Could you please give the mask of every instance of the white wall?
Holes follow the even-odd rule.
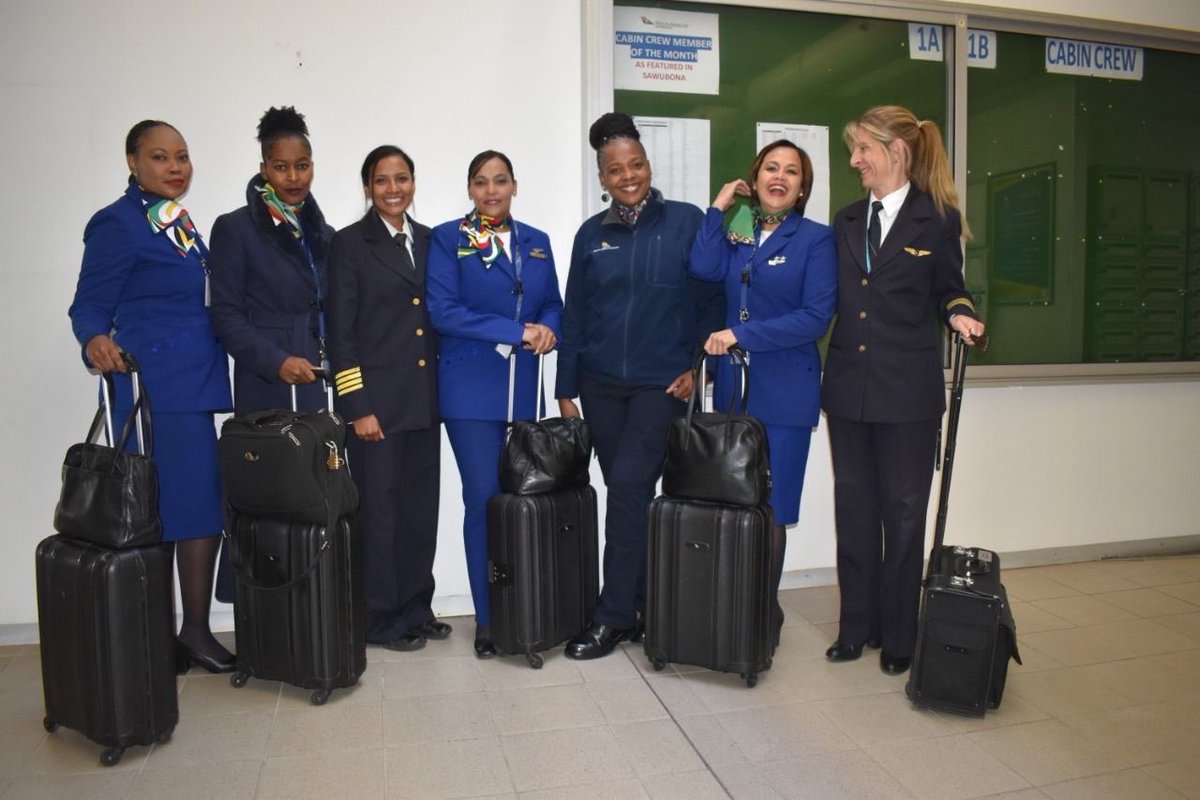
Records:
[[[94,381],[82,369],[66,316],[82,252],[81,231],[90,214],[116,197],[124,188],[123,136],[131,123],[148,116],[174,122],[189,141],[197,171],[186,205],[203,232],[217,215],[241,205],[245,182],[258,166],[254,124],[267,105],[294,104],[309,117],[317,169],[315,192],[335,228],[351,223],[364,210],[357,175],[362,156],[374,145],[393,141],[417,161],[417,218],[434,224],[466,211],[465,168],[471,155],[490,146],[508,152],[521,185],[515,212],[550,233],[564,280],[572,236],[583,215],[588,166],[583,141],[583,16],[595,0],[461,0],[439,3],[356,0],[338,6],[301,0],[187,2],[168,11],[147,0],[112,3],[0,0],[0,177],[0,298],[0,339],[8,344],[8,372],[0,390],[0,500],[7,532],[0,540],[0,638],[27,637],[36,615],[33,587],[33,546],[50,532],[62,453],[83,434],[94,398]],[[964,416],[949,539],[1006,550],[1200,534],[1200,497],[1194,478],[1200,457],[1200,383],[971,389]],[[788,569],[822,569],[833,565],[832,489],[824,428],[814,440],[800,526],[793,531]],[[448,446],[444,448],[437,600],[440,610],[468,610],[457,473]],[[1182,4],[1168,0],[1123,10],[1144,24],[1178,25]],[[1055,11],[1094,15],[1093,3],[1061,1]]]

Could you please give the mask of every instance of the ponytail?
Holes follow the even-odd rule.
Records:
[[[896,139],[901,139],[905,145],[905,169],[910,180],[917,188],[931,196],[939,213],[945,219],[947,208],[960,212],[958,197],[949,160],[939,128],[933,120],[920,120],[908,109],[895,105],[871,107],[859,119],[846,126],[863,130],[886,147]],[[971,234],[966,218],[961,218],[962,236],[969,241]]]

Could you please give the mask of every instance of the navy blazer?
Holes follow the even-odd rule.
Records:
[[[360,220],[336,233],[329,254],[329,335],[330,357],[337,387],[337,407],[349,422],[374,413],[384,433],[431,428],[440,422],[437,404],[437,366],[438,338],[432,326],[425,301],[426,267],[431,229],[408,218],[413,232],[413,265],[373,208]]]
[[[827,331],[836,306],[837,272],[832,229],[794,213],[785,219],[760,247],[750,243],[734,244],[727,239],[722,211],[710,206],[690,252],[689,272],[696,278],[724,282],[726,321],[741,347],[751,354],[749,413],[772,425],[815,426],[820,418],[820,358],[816,343]],[[714,399],[718,408],[728,409],[733,391],[742,387],[734,375],[729,357],[717,359]],[[741,322],[743,271],[748,264],[750,269],[746,297],[749,320]]]
[[[912,186],[869,274],[866,267],[866,230],[869,214],[866,198],[840,210],[834,219],[839,271],[838,318],[831,337],[822,391],[822,406],[829,415],[864,422],[900,423],[940,417],[945,408],[942,344],[944,339],[938,320],[948,323],[950,315],[964,313],[975,318],[973,300],[964,287],[960,214],[949,208],[943,218],[929,195]]]
[[[275,225],[255,187],[257,176],[247,186],[247,205],[217,218],[211,236],[211,317],[219,338],[234,360],[235,413],[290,406],[290,387],[279,378],[278,370],[288,356],[299,356],[320,365],[318,342],[318,299],[327,293],[326,261],[328,245],[333,234],[313,196],[307,198],[300,216],[311,258],[286,225]],[[297,386],[299,409],[313,412],[327,405],[320,379],[312,384]]]
[[[143,381],[154,410],[166,412],[228,411],[230,404],[227,358],[216,337],[204,305],[206,250],[197,233],[197,248],[182,256],[165,232],[153,232],[147,218],[140,189],[131,181],[123,197],[94,214],[84,232],[85,249],[75,295],[69,312],[75,337],[83,347],[94,335],[111,335],[116,343],[139,360]],[[131,404],[129,377],[116,373],[117,402],[124,406]]]
[[[511,241],[521,255],[521,285],[524,290],[518,315],[517,273],[507,250],[488,267],[477,252],[463,258],[457,257],[461,218],[438,225],[433,231],[428,264],[427,287],[430,316],[440,335],[439,400],[442,416],[447,419],[506,420],[509,374],[509,362],[496,351],[497,344],[511,345],[517,355],[517,366],[514,419],[530,419],[539,415],[535,404],[537,357],[521,346],[525,322],[543,323],[561,337],[560,322],[562,303],[557,274],[548,235],[530,225],[514,220]]]

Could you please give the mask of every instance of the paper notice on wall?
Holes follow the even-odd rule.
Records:
[[[614,11],[614,85],[615,89],[718,95],[720,71],[718,22],[719,15],[652,8],[616,7]]]
[[[641,142],[649,157],[653,173],[653,185],[661,191],[666,199],[689,202],[703,209],[709,205],[710,124],[708,120],[694,119],[638,116],[633,119],[641,135]]]
[[[756,146],[758,150],[776,140],[785,139],[796,144],[808,154],[813,166],[813,184],[809,201],[805,209],[805,217],[824,224],[830,223],[830,175],[829,130],[828,126],[759,122],[756,125]]]

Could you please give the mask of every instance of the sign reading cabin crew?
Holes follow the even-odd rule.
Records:
[[[715,95],[719,93],[719,52],[718,15],[651,8],[617,7],[613,9],[615,30],[614,45],[614,85],[616,89]]]
[[[1045,39],[1045,67],[1047,72],[1076,75],[1140,81],[1143,77],[1144,59],[1144,48],[1103,43],[1053,38]]]

